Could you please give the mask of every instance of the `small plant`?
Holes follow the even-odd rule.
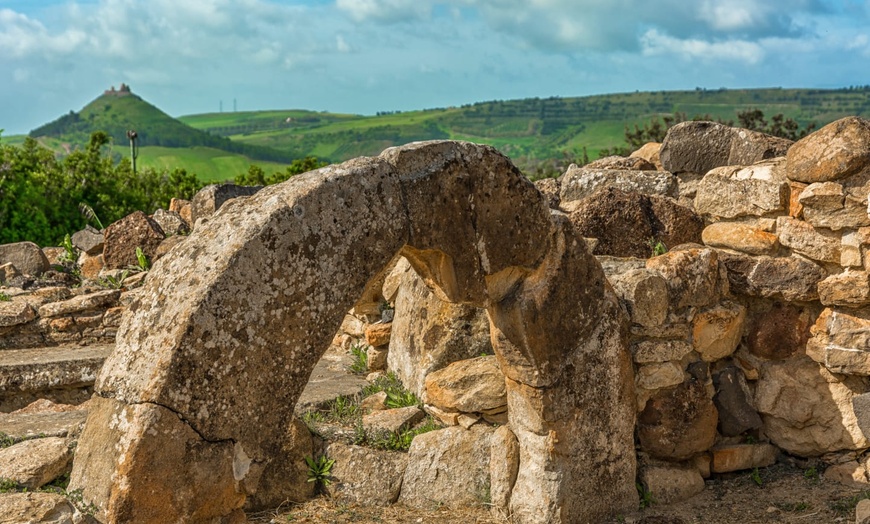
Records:
[[[100,230],[104,229],[102,222],[99,219],[92,207],[84,202],[80,202],[78,207],[80,212],[89,222],[93,222]]]
[[[820,479],[819,473],[815,466],[813,466],[804,471],[804,478],[809,481],[816,482]]]
[[[150,268],[150,262],[145,254],[141,248],[142,247],[137,247],[135,252],[137,258],[139,269],[142,271],[148,271]]]
[[[368,360],[367,347],[363,344],[356,344],[351,347],[350,351],[353,357],[353,361],[348,369],[355,374],[365,374],[368,370]]]
[[[351,421],[359,417],[361,413],[359,403],[355,398],[342,395],[336,398],[329,403],[326,418],[331,421],[341,423]]]
[[[317,487],[320,488],[328,486],[331,484],[330,473],[331,475],[331,469],[335,462],[324,455],[320,455],[317,459],[308,456],[304,457],[305,461],[308,466],[308,475],[307,482],[311,482],[316,483]]]
[[[757,443],[757,442],[756,438],[752,435],[746,435],[744,438],[744,442],[747,444],[753,444]]]
[[[71,264],[75,264],[78,259],[78,251],[72,243],[70,235],[66,234],[62,242],[61,246],[65,251],[58,257],[58,261],[62,264],[70,263]]]
[[[418,406],[421,404],[421,400],[412,392],[403,389],[401,390],[392,390],[386,391],[387,395],[387,399],[385,401],[385,406],[392,409],[413,406]]]
[[[0,478],[0,493],[12,493],[20,491],[22,487],[14,480],[6,478]]]
[[[855,495],[837,500],[829,503],[829,508],[842,517],[854,514],[855,508],[860,501],[864,499],[870,499],[870,490],[867,490]]]
[[[805,502],[801,501],[796,503],[789,502],[785,502],[775,503],[774,505],[779,509],[786,512],[798,512],[807,510],[812,509],[812,504]]]
[[[0,292],[0,302],[7,302],[12,300],[12,299],[8,294]]]
[[[651,250],[651,256],[654,257],[662,255],[667,253],[668,249],[666,245],[662,241],[658,240],[653,237],[649,237],[648,244]]]
[[[98,285],[110,289],[121,289],[125,280],[129,275],[129,270],[124,269],[117,277],[110,275],[106,275],[105,277],[101,277],[98,281]]]
[[[640,509],[642,509],[650,507],[656,503],[655,499],[650,491],[642,484],[638,482],[636,486],[640,500],[639,505]]]
[[[760,487],[763,486],[763,480],[761,477],[760,472],[758,467],[757,467],[755,468],[754,468],[750,475],[751,480],[757,485]]]

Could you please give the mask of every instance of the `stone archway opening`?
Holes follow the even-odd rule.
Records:
[[[587,522],[636,506],[632,364],[625,345],[625,323],[600,267],[563,217],[551,216],[542,197],[508,160],[491,148],[456,142],[430,142],[389,149],[377,158],[362,158],[302,175],[226,206],[156,265],[140,300],[132,305],[120,328],[116,348],[98,377],[96,399],[79,445],[70,485],[98,507],[104,522],[229,522],[243,518],[242,507],[253,500],[261,506],[286,499],[286,478],[296,472],[287,451],[294,449],[293,407],[314,366],[354,302],[397,253],[402,253],[440,298],[487,308],[495,351],[506,380],[510,430],[518,441],[520,465],[508,507],[519,522]]]

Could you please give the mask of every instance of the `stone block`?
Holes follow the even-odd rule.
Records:
[[[839,264],[840,260],[840,246],[841,242],[840,235],[815,229],[812,225],[789,217],[778,217],[777,222],[777,233],[781,244],[807,257],[817,261]]]
[[[728,222],[717,222],[706,227],[701,235],[704,244],[711,247],[730,249],[752,255],[772,255],[776,253],[779,243],[776,235],[748,224]]]
[[[743,375],[737,367],[732,365],[725,368],[713,376],[713,381],[716,392],[714,402],[717,408],[719,417],[719,429],[723,436],[730,437],[740,435],[747,431],[761,429],[762,421],[753,404],[752,395]]]
[[[746,308],[736,303],[726,302],[702,311],[695,315],[693,322],[692,339],[692,346],[701,356],[704,361],[711,362],[721,359],[733,353],[736,349],[742,335],[746,314]]]
[[[711,451],[712,455],[711,470],[715,473],[724,473],[771,466],[776,462],[777,451],[776,447],[765,443],[758,444],[740,444],[714,447]]]
[[[826,182],[842,179],[859,172],[870,164],[870,122],[862,118],[854,116],[841,119],[827,125],[796,142],[788,151],[785,172],[789,179],[810,184],[818,182]]]
[[[4,265],[10,263],[22,274],[36,277],[41,275],[50,269],[50,265],[48,259],[38,245],[32,242],[25,241],[0,245],[0,265]]]
[[[504,376],[500,369],[495,356],[486,356],[454,362],[441,370],[430,373],[425,379],[425,402],[446,411],[458,411],[467,413],[480,412],[506,405],[507,401]]]
[[[829,306],[860,307],[870,305],[870,273],[863,271],[846,271],[846,272],[830,276],[820,282],[818,286],[819,298],[823,305]]]

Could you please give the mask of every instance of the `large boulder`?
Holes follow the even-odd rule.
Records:
[[[593,252],[598,255],[647,258],[651,256],[657,243],[661,242],[666,246],[673,246],[684,243],[699,243],[704,226],[703,220],[689,209],[675,203],[669,199],[606,187],[592,194],[579,203],[570,215],[570,219],[579,235],[599,240]]]
[[[714,122],[700,121],[678,123],[669,129],[660,149],[660,156],[664,169],[679,176],[685,173],[704,175],[712,169],[721,166],[749,165],[764,160],[784,156],[793,142],[755,131],[732,127]]]
[[[822,267],[807,259],[795,257],[753,257],[720,252],[720,258],[726,267],[730,290],[736,294],[784,300],[788,302],[806,302],[818,300],[819,296],[817,286],[825,277],[826,273]]]
[[[859,117],[853,116],[841,119],[827,125],[796,142],[787,155],[786,173],[789,179],[805,183],[827,182],[842,179],[859,172],[870,166],[870,121]]]
[[[331,498],[337,502],[373,506],[382,506],[395,503],[398,499],[409,455],[401,453],[393,453],[336,442],[328,445],[325,456],[335,461],[330,473],[330,483],[326,487]]]
[[[639,156],[635,156],[625,157],[617,155],[613,155],[598,159],[583,166],[586,169],[622,170],[631,171],[645,171],[656,170],[656,166],[647,160]]]
[[[214,214],[228,201],[241,197],[246,197],[255,194],[263,188],[262,186],[241,186],[229,183],[206,186],[195,194],[190,203],[190,217],[188,222],[192,228],[200,218],[206,218]],[[184,216],[180,211],[179,216]]]
[[[655,142],[649,142],[640,147],[639,149],[631,153],[630,157],[642,158],[655,166],[656,170],[660,171],[664,170],[660,157],[661,143]]]
[[[504,376],[500,369],[495,356],[485,356],[456,362],[440,370],[431,373],[426,377],[424,401],[443,410],[465,412],[483,412],[503,406],[507,404]]]
[[[72,458],[72,451],[69,443],[65,438],[55,437],[49,437],[22,441],[12,446],[0,449],[0,478],[11,480],[29,489],[37,489],[59,477],[67,471]]]
[[[608,168],[594,168],[590,166],[579,167],[572,164],[561,178],[560,191],[560,198],[562,207],[572,207],[577,204],[567,205],[568,203],[584,199],[601,189],[610,187],[627,192],[634,192],[646,195],[668,196],[674,198],[678,196],[679,180],[670,173],[652,170],[643,171]]]
[[[694,455],[710,448],[715,444],[718,413],[703,381],[692,378],[674,387],[661,390],[652,395],[638,417],[637,435],[642,450],[657,458],[674,461],[686,460]]]
[[[790,199],[789,185],[782,172],[783,159],[779,158],[752,165],[738,165],[715,168],[706,173],[697,187],[694,206],[696,212],[720,219],[732,219],[748,216],[765,216],[781,214],[787,212]]]

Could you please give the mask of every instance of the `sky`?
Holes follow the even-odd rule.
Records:
[[[361,114],[451,106],[490,100],[664,90],[769,87],[835,88],[870,84],[870,0],[188,0],[0,0],[0,127],[5,135],[20,134],[87,104],[111,86],[127,82],[135,93],[173,116],[210,112],[238,110],[301,109]]]

